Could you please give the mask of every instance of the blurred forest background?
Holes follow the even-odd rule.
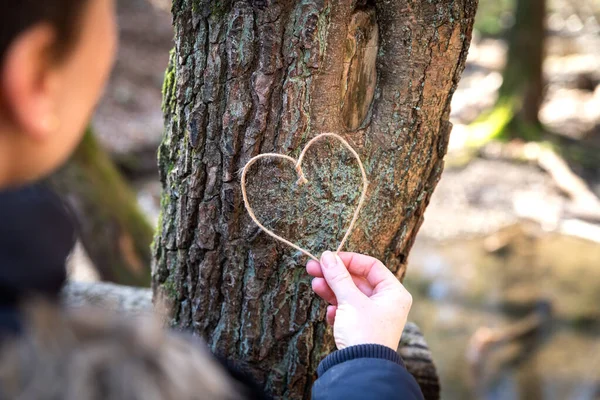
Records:
[[[413,249],[405,283],[415,298],[411,318],[424,331],[440,373],[444,399],[600,399],[600,125],[600,3],[596,0],[481,0],[466,70],[452,102],[453,129],[445,171],[426,214],[426,219]],[[150,245],[159,214],[160,188],[156,165],[156,151],[162,135],[161,88],[172,42],[171,20],[166,0],[118,0],[121,46],[111,82],[86,136],[71,163],[53,178],[54,184],[69,197],[80,219],[81,242],[71,260],[71,279],[79,281],[105,280],[137,286],[149,285]]]

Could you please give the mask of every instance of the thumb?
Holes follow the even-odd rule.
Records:
[[[322,269],[323,276],[329,286],[334,293],[338,301],[350,301],[350,299],[360,293],[346,267],[340,257],[327,250],[322,255],[320,260]]]

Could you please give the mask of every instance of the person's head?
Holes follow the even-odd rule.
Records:
[[[115,0],[5,0],[0,13],[0,188],[11,185],[18,185],[41,177],[49,173],[65,161],[79,142],[108,77],[116,46]]]

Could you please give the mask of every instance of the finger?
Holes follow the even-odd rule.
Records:
[[[334,293],[331,289],[327,283],[324,278],[314,278],[312,281],[312,287],[316,294],[330,304],[337,305],[337,300]],[[364,278],[358,277],[352,277],[355,284],[362,293],[369,297],[373,294],[373,289],[368,282]]]
[[[396,285],[400,282],[398,280],[395,276],[381,261],[373,257],[361,254],[349,252],[342,252],[338,254],[351,274],[365,278],[370,285],[374,288],[378,286],[391,284]]]
[[[333,326],[334,324],[337,308],[337,306],[331,305],[327,307],[326,316],[326,320],[329,325]]]
[[[316,294],[323,299],[329,303],[337,306],[337,301],[336,297],[334,293],[328,285],[324,278],[314,278],[312,281],[312,287]]]
[[[308,274],[314,277],[323,277],[323,275],[320,263],[314,260],[309,260],[306,266],[306,267]]]
[[[372,295],[373,291],[373,288],[364,277],[353,275],[351,274],[354,282],[361,292],[368,296]],[[306,267],[308,274],[315,277],[323,278],[323,274],[322,269],[320,263],[314,260],[309,260]]]
[[[339,303],[341,301],[350,301],[362,294],[353,281],[351,276],[341,259],[336,255],[329,251],[325,251],[321,257],[321,264],[324,278],[331,289],[334,293]]]
[[[374,289],[366,279],[362,277],[358,276],[352,276],[353,281],[359,290],[368,297],[370,297],[373,293]]]
[[[360,276],[352,275],[353,280],[356,285],[365,295],[370,296],[373,291],[373,287],[367,282],[366,278]],[[310,260],[307,264],[306,268],[309,275],[322,278],[323,276],[322,268],[320,263],[314,260]]]

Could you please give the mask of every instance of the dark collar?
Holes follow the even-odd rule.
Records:
[[[52,299],[58,297],[60,290],[66,279],[66,260],[74,244],[75,235],[71,214],[58,196],[43,184],[35,184],[20,188],[0,191],[0,307],[13,307],[32,295]]]
[[[9,337],[21,334],[22,330],[22,326],[21,315],[16,307],[0,307],[0,343],[3,338]]]

